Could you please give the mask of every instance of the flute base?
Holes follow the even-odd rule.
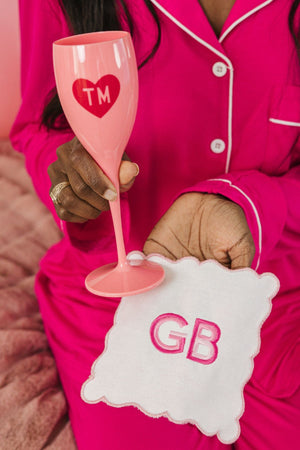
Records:
[[[112,263],[98,268],[92,272],[86,277],[85,284],[86,288],[95,295],[107,297],[118,297],[134,295],[147,291],[159,285],[164,280],[164,269],[158,264],[144,260],[131,260],[122,266],[120,266],[116,263]]]

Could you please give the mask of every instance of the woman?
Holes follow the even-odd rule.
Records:
[[[11,134],[14,148],[25,153],[27,167],[40,198],[49,208],[64,231],[64,239],[49,251],[42,262],[35,286],[47,334],[70,407],[70,417],[79,449],[130,450],[150,449],[220,449],[225,448],[270,450],[296,449],[300,438],[299,340],[300,296],[299,270],[300,264],[300,73],[294,36],[299,20],[298,1],[274,0],[181,1],[177,0],[79,1],[21,0],[22,60],[23,103]],[[102,264],[116,260],[114,237],[107,200],[114,199],[114,187],[94,163],[59,115],[57,97],[49,102],[49,94],[55,86],[51,59],[52,41],[73,33],[117,28],[132,30],[139,66],[140,96],[136,123],[120,168],[120,182],[122,186],[122,210],[127,251],[144,248],[145,253],[158,252],[173,259],[192,254],[201,260],[213,258],[232,269],[249,266],[260,272],[274,272],[281,282],[280,293],[273,302],[273,310],[262,329],[262,344],[251,379],[245,389],[245,412],[241,419],[241,436],[233,446],[222,445],[215,437],[205,437],[192,425],[176,425],[163,418],[151,419],[132,407],[112,408],[104,404],[86,405],[80,398],[80,387],[89,375],[92,363],[103,350],[105,334],[112,325],[114,313],[120,301],[95,297],[84,289],[84,278],[88,272]],[[49,188],[55,203],[49,199]]]

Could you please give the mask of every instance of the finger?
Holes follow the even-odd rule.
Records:
[[[70,185],[62,190],[59,196],[58,201],[59,205],[63,211],[67,211],[69,213],[87,220],[95,219],[100,215],[101,211],[98,210],[79,198],[74,192]]]
[[[109,210],[109,205],[108,201],[103,198],[99,195],[94,192],[84,181],[78,173],[73,169],[69,174],[69,180],[73,191],[77,197],[99,211],[104,211]]]
[[[125,185],[120,185],[120,193],[123,193],[128,191],[129,190],[130,190],[133,185],[135,180],[132,180],[131,182]]]
[[[167,258],[172,260],[176,260],[177,259],[175,255],[171,253],[169,249],[157,241],[152,238],[148,238],[145,243],[143,250],[144,254],[147,256],[151,254],[159,254]]]
[[[109,201],[114,201],[117,197],[117,193],[116,189],[112,183],[97,164],[93,161],[89,164],[84,161],[80,167],[77,167],[77,171],[85,183],[98,195]]]
[[[58,215],[62,220],[74,222],[81,222],[98,217],[101,211],[89,205],[78,197],[76,195],[72,190],[72,186],[66,187],[59,193],[57,200],[59,205],[55,204],[55,208]],[[67,176],[61,169],[59,162],[56,161],[48,167],[48,173],[50,177],[52,185],[51,184],[50,193],[56,185],[62,182],[66,181],[70,182]]]
[[[253,241],[251,243],[252,237],[251,235],[251,239],[246,240],[244,239],[235,245],[230,249],[229,254],[231,261],[231,269],[235,270],[247,267],[251,267],[252,262],[255,254],[255,249]]]
[[[62,172],[59,167],[58,161],[56,161],[50,165],[47,170],[49,176],[51,180],[51,186],[49,191],[49,195],[51,195],[52,190],[53,192],[54,187],[61,183],[65,182],[69,182],[67,175]],[[52,200],[52,196],[51,199],[54,204],[54,206],[59,217],[63,220],[64,220],[59,213],[60,208],[59,207],[59,201],[63,190],[67,188],[68,187],[64,187],[61,192],[60,191],[58,195],[56,195],[57,202]]]
[[[48,166],[48,173],[51,180],[52,184],[50,191],[52,190],[54,186],[64,181],[69,181],[73,190],[77,196],[92,206],[100,211],[104,211],[109,209],[108,201],[104,199],[97,194],[87,185],[76,171],[72,168],[68,168],[68,176],[65,172],[61,165],[61,162],[58,160]]]
[[[124,192],[130,189],[130,188],[133,184],[135,179],[139,172],[139,168],[137,164],[126,160],[121,162],[119,171],[120,189],[123,193]]]
[[[252,262],[248,255],[238,255],[238,256],[231,260],[230,268],[233,270],[249,267],[251,267],[251,264]]]
[[[67,222],[79,223],[83,223],[87,221],[87,219],[85,219],[69,212],[65,210],[62,206],[58,205],[55,205],[56,211],[58,215],[60,218],[61,219]]]
[[[63,171],[58,161],[54,162],[48,166],[47,171],[51,181],[51,186],[50,191],[58,184],[62,182],[69,181],[67,176]]]
[[[70,165],[81,177],[83,180],[94,192],[107,200],[112,201],[117,198],[117,193],[113,184],[94,160],[79,142],[78,144],[73,144],[73,147],[67,152],[57,149],[58,157],[63,160],[65,169],[67,174],[70,169]]]

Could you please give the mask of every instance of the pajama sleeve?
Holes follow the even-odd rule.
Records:
[[[256,253],[252,267],[257,270],[260,263],[270,257],[273,249],[280,243],[280,249],[283,254],[291,248],[300,250],[300,138],[293,150],[294,162],[285,174],[278,176],[267,175],[257,170],[241,171],[233,172],[200,182],[182,192],[205,192],[223,195],[241,206],[244,212],[255,243]]]
[[[10,138],[14,149],[24,154],[27,170],[31,177],[37,194],[53,215],[58,225],[70,240],[72,245],[86,251],[112,250],[115,246],[114,241],[111,216],[109,212],[103,212],[97,219],[80,224],[60,221],[49,195],[51,184],[47,171],[48,166],[57,159],[56,150],[59,146],[71,140],[74,136],[70,128],[66,130],[47,130],[41,123],[42,112],[55,85],[52,54],[52,45],[55,40],[71,35],[66,20],[57,0],[19,0],[21,39],[21,80],[22,104],[10,134]],[[126,194],[122,194],[121,206],[124,217],[123,223],[125,240],[129,234],[129,215]]]
[[[72,139],[73,135],[70,129],[63,131],[47,131],[45,127],[41,127],[41,120],[42,112],[52,90],[55,86],[52,59],[52,41],[70,34],[58,11],[56,12],[49,1],[35,0],[20,0],[19,5],[21,40],[21,82],[22,104],[11,131],[10,138],[14,149],[24,154],[27,169],[32,179],[36,191],[43,202],[52,213],[56,221],[60,226],[60,222],[52,202],[49,196],[50,180],[47,174],[47,168],[56,158],[56,151],[57,147]]]

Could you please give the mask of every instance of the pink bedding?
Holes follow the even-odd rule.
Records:
[[[9,142],[0,142],[0,450],[32,450],[48,449],[57,450],[72,450],[76,447],[68,418],[66,402],[59,382],[54,359],[48,346],[33,288],[35,272],[38,268],[38,264],[46,249],[60,238],[60,233],[51,216],[35,195],[29,178],[24,168],[23,157],[12,150]]]

